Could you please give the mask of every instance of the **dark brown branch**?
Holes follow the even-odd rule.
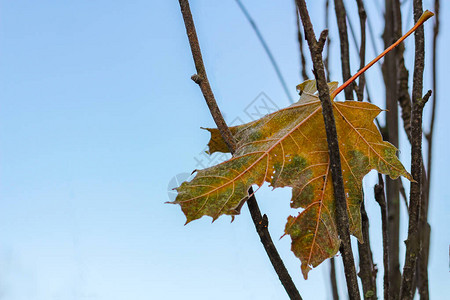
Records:
[[[403,198],[406,209],[408,209],[409,205],[408,206],[408,201],[405,189],[403,185],[403,183],[401,179],[399,177],[399,188],[400,194],[402,197]]]
[[[429,190],[428,186],[427,173],[423,165],[422,172],[423,192],[421,196],[421,210],[419,218],[420,240],[423,245],[421,255],[418,259],[417,266],[416,282],[422,299],[428,299],[428,272],[427,268],[428,264],[428,253],[430,232],[431,228],[427,221]],[[404,46],[402,43],[396,50],[397,82],[397,96],[401,109],[401,113],[404,129],[409,140],[411,143],[411,98],[408,89],[408,85],[409,73],[405,66],[403,54],[404,52]],[[402,21],[400,5],[400,0],[394,0],[393,3],[394,25],[394,31],[395,39],[402,35]],[[406,197],[402,186],[400,186],[400,192],[406,204],[408,208]]]
[[[304,81],[308,80],[308,76],[306,72],[306,61],[303,48],[303,39],[301,31],[301,26],[300,19],[297,7],[295,4],[296,23],[297,25],[297,36],[299,45],[299,49],[301,64],[301,74]]]
[[[400,263],[399,256],[400,215],[399,194],[399,185],[398,180],[392,180],[386,176],[386,193],[388,220],[389,246],[389,277],[391,298],[395,300],[398,299],[401,281]],[[383,76],[386,88],[385,92],[386,96],[386,109],[389,111],[386,114],[386,122],[385,133],[388,141],[398,148],[399,146],[398,123],[397,85],[397,74],[395,62],[395,51],[386,55],[382,66]],[[393,0],[385,0],[385,29],[383,35],[383,39],[385,47],[390,46],[395,39],[394,22],[394,15]]]
[[[339,300],[338,288],[337,285],[336,272],[335,261],[334,257],[332,258],[331,258],[329,263],[330,265],[330,279],[332,291],[333,300]],[[325,68],[327,81],[330,81],[330,76],[329,63],[331,39],[329,35],[326,42],[327,47],[326,48],[326,56],[324,60],[324,66]],[[329,28],[329,0],[326,0],[325,5],[325,28]]]
[[[330,48],[331,40],[330,36],[328,36],[327,41],[326,56],[324,60],[324,65],[326,72],[327,83],[329,81],[330,81],[329,59],[330,55]],[[329,28],[329,0],[326,0],[325,5],[325,28]]]
[[[245,7],[240,0],[236,0],[237,3],[243,13],[251,25],[257,36],[265,51],[268,56],[271,63],[275,71],[280,82],[287,97],[291,103],[295,103],[290,93],[286,83],[283,77],[280,69],[277,64],[275,59],[260,31],[256,24],[250,15]]]
[[[357,1],[359,17],[360,21],[361,37],[359,55],[360,53],[360,69],[362,69],[365,65],[366,42],[366,20],[367,18],[363,2],[362,0],[355,0]],[[359,78],[359,81],[357,93],[357,97],[358,101],[362,101],[364,95],[365,77],[363,73]]]
[[[355,50],[361,54],[361,46],[363,45],[358,45],[358,41],[356,35],[351,19],[352,18],[347,18],[349,27]],[[362,66],[360,69],[365,66],[365,65],[361,63],[363,61],[365,61],[366,43],[366,31],[364,28],[364,37],[361,36],[361,40],[365,42],[363,42],[364,48],[364,59],[360,60],[360,64]],[[359,76],[364,76],[364,80],[359,84],[363,83],[364,89],[366,90],[367,96],[367,100],[371,103],[369,92],[368,84],[365,80],[365,76],[364,73]],[[356,91],[358,101],[362,101],[364,93],[364,90],[362,91],[359,90],[359,86],[355,85],[355,93]],[[364,12],[364,16],[368,24],[368,19],[366,14]],[[376,122],[378,122],[378,120],[376,117]],[[377,64],[381,66],[379,63]],[[356,0],[359,1],[361,0]],[[361,13],[360,16],[361,18]],[[361,34],[363,33],[362,31]]]
[[[262,216],[258,205],[252,188],[251,187],[248,193],[252,195],[247,201],[248,207],[250,211],[252,219],[255,225],[257,232],[269,258],[278,276],[290,299],[294,299],[301,300],[302,298],[299,293],[280,256],[275,246],[268,230],[268,220],[266,215]]]
[[[364,299],[377,300],[377,295],[376,282],[377,268],[373,261],[373,257],[370,245],[369,228],[369,220],[365,209],[364,202],[361,202],[361,212],[362,234],[364,242],[362,243],[358,243],[358,249],[360,262],[359,263],[359,271],[358,275],[361,280],[363,289]]]
[[[334,258],[330,258],[330,279],[332,291],[333,300],[339,300],[338,290],[337,286],[336,273],[335,262]]]
[[[197,74],[193,76],[193,80],[199,85],[215,122],[219,130],[231,153],[233,153],[236,147],[235,141],[218,107],[208,80],[205,68],[203,62],[199,44],[188,0],[179,0],[179,2],[185,25],[187,34],[196,68]],[[250,188],[249,192],[252,196],[247,201],[248,206],[254,223],[262,243],[277,274],[286,291],[291,299],[302,299],[291,278],[279,254],[274,245],[268,229],[268,221],[266,216],[262,216],[252,190]]]
[[[352,19],[348,17],[347,19],[348,23],[348,28],[349,26],[351,36],[352,38],[353,44],[355,48],[355,51],[359,53],[359,51],[358,38],[357,40],[355,29],[351,20]]]
[[[360,299],[360,295],[358,285],[353,254],[351,247],[347,209],[341,165],[339,147],[336,128],[331,100],[329,91],[325,76],[322,54],[319,50],[312,23],[310,19],[305,0],[296,0],[299,10],[305,34],[310,50],[319,98],[321,102],[328,145],[334,193],[336,204],[336,218],[338,233],[341,240],[341,253],[343,258],[345,275],[350,299]]]
[[[317,42],[318,51],[322,53],[323,51],[324,46],[328,36],[328,29],[324,29],[321,33]]]
[[[409,74],[408,70],[406,68],[404,60],[404,52],[405,48],[403,43],[396,48],[395,53],[396,64],[397,74],[397,100],[401,108],[401,115],[403,122],[403,126],[407,136],[410,141],[411,122],[410,124],[411,112],[411,97],[410,97],[408,84]],[[395,39],[399,38],[402,34],[402,17],[400,5],[400,0],[393,0],[392,4],[393,6],[393,18],[394,30],[393,34]]]
[[[431,181],[432,157],[433,136],[435,120],[437,102],[437,43],[439,31],[440,19],[439,21],[440,2],[439,0],[435,0],[434,9],[435,17],[435,21],[433,33],[432,68],[433,92],[432,103],[431,101],[432,111],[430,124],[430,128],[428,134],[426,135],[428,144],[427,163],[428,184],[427,185],[428,189],[427,194],[429,194],[429,192]]]
[[[348,39],[348,34],[346,20],[346,13],[344,4],[342,0],[335,0],[334,2],[339,34],[340,40],[341,58],[341,62],[343,77],[343,82],[347,81],[351,77],[350,62],[349,46]],[[353,92],[355,83],[352,83],[344,90],[345,94],[345,100],[353,100]]]
[[[400,299],[405,300],[413,300],[415,288],[414,279],[416,268],[416,261],[420,254],[419,220],[422,188],[422,119],[423,107],[431,95],[431,90],[422,98],[414,98],[411,122],[411,174],[416,182],[411,182],[410,193],[408,236],[405,242],[406,246],[405,262],[403,270],[403,274],[400,293]],[[424,47],[424,38],[422,29],[422,35],[416,36],[416,50],[415,73],[423,71]],[[418,6],[421,13],[421,4],[417,5],[415,1],[415,16],[417,15],[416,10],[419,11]],[[422,88],[422,83],[415,82],[415,88]],[[418,80],[421,76],[417,75],[413,77]],[[413,89],[413,95],[415,94]]]
[[[205,69],[199,44],[192,16],[190,10],[189,4],[187,0],[181,0],[179,1],[189,41],[190,46],[196,69],[197,74],[192,76],[192,80],[196,82],[199,86],[213,118],[223,138],[229,149],[235,149],[236,145],[233,137],[221,113],[216,101],[207,77],[207,74]]]
[[[374,194],[376,200],[380,206],[381,213],[382,227],[383,254],[383,259],[384,275],[383,279],[384,299],[389,300],[390,299],[389,268],[389,243],[388,234],[387,213],[387,209],[384,188],[384,184],[382,174],[378,174],[379,182],[374,188]]]
[[[360,207],[361,212],[362,232],[364,243],[358,243],[358,249],[360,262],[359,263],[359,272],[358,274],[361,279],[363,289],[364,299],[370,299],[377,300],[377,294],[376,284],[377,268],[373,261],[373,257],[370,244],[369,227],[369,220],[365,208],[364,201]],[[357,4],[360,23],[360,33],[361,31],[359,52],[360,60],[360,69],[364,68],[365,64],[366,34],[366,14],[362,0],[356,0]],[[364,94],[365,80],[364,74],[361,74],[356,92],[358,101],[363,101]],[[349,21],[350,28],[353,34],[351,24]],[[356,36],[353,37],[356,44]]]
[[[413,103],[411,121],[411,173],[415,181],[411,183],[410,192],[408,235],[406,242],[406,250],[402,281],[400,293],[400,299],[413,299],[415,291],[416,262],[420,255],[421,241],[421,236],[419,224],[421,209],[423,187],[422,180],[422,171],[423,167],[422,152],[422,119],[423,107],[431,94],[429,93],[422,99],[424,65],[425,61],[425,45],[424,28],[422,26],[415,31],[415,55],[413,81],[412,100]],[[414,21],[419,20],[423,12],[422,0],[414,0]]]
[[[418,288],[421,300],[429,300],[428,277],[428,262],[430,242],[430,237],[431,227],[427,221],[430,196],[430,190],[432,170],[433,137],[437,102],[437,40],[439,32],[439,28],[440,22],[439,23],[440,2],[439,0],[435,0],[434,7],[435,17],[435,21],[433,33],[432,68],[433,92],[431,106],[432,111],[429,131],[426,136],[428,144],[427,151],[427,176],[425,190],[422,204],[422,208],[420,218],[420,225],[422,229],[421,233],[422,251],[418,264],[419,265],[418,272]]]
[[[372,47],[373,52],[376,53],[380,53],[377,48],[376,39],[375,41],[375,36],[373,28],[371,21],[371,19],[370,15],[368,16],[367,17],[367,21],[369,36],[371,41]],[[378,63],[379,66],[381,66],[381,63]]]
[[[420,255],[417,261],[417,286],[420,297],[421,300],[429,300],[428,275],[429,244],[430,242],[431,227],[426,218],[428,207],[428,202],[424,202],[426,197],[422,196],[421,208],[419,220],[420,228],[419,234],[420,238]],[[424,178],[422,178],[423,186],[423,194],[425,194],[426,187],[425,186]]]

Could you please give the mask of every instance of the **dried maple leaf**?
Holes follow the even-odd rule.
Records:
[[[304,209],[296,216],[289,216],[284,233],[292,237],[292,250],[302,263],[302,272],[306,280],[309,270],[338,252],[340,241],[336,228],[335,215],[335,205],[328,150],[321,105],[317,95],[315,81],[309,80],[298,86],[302,96],[297,103],[250,123],[230,128],[237,143],[237,149],[230,160],[209,168],[197,171],[195,178],[177,188],[178,194],[174,203],[179,204],[187,219],[187,223],[206,215],[216,219],[222,215],[237,215],[248,197],[248,189],[255,184],[260,188],[266,180],[274,188],[287,186],[292,187],[291,207]],[[370,103],[352,101],[338,102],[334,101],[333,106],[336,123],[350,226],[350,232],[362,243],[360,205],[363,199],[362,190],[362,179],[372,168],[394,179],[401,175],[411,180],[411,176],[404,168],[396,156],[397,150],[393,145],[382,140],[382,136],[372,121],[382,110]],[[229,152],[217,129],[206,129],[212,133],[209,144],[209,153],[219,152]],[[337,88],[337,82],[329,83],[330,93]]]

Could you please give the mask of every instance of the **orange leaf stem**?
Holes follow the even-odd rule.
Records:
[[[416,24],[404,35],[393,44],[386,49],[379,55],[373,60],[349,79],[343,84],[339,87],[330,95],[332,100],[344,89],[357,78],[374,64],[397,46],[410,35],[420,26],[427,20],[435,14],[428,10],[426,10],[422,15]]]

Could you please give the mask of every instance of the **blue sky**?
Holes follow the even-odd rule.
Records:
[[[198,88],[189,78],[195,71],[177,1],[0,1],[0,299],[199,299],[281,299],[286,296],[267,258],[245,207],[233,223],[225,216],[213,223],[207,217],[184,226],[185,219],[178,206],[163,204],[169,200],[168,185],[175,176],[198,168],[209,135],[199,128],[215,126]],[[228,122],[252,120],[250,111],[266,100],[280,108],[289,104],[270,63],[250,26],[234,1],[199,1],[191,3],[207,71],[218,102]],[[450,163],[447,153],[450,103],[444,98],[446,73],[450,62],[444,51],[449,45],[449,4],[442,0],[439,63],[439,101],[434,150],[434,166],[430,217],[432,236],[430,260],[430,289],[433,298],[440,299],[449,294],[450,195],[447,180]],[[293,96],[300,77],[293,1],[252,1],[244,2],[260,28],[274,54]],[[256,194],[262,211],[268,214],[273,238],[304,299],[329,299],[328,262],[311,271],[308,281],[302,279],[299,262],[290,251],[290,238],[277,239],[282,235],[287,216],[294,213],[289,207],[290,189],[262,189]],[[366,205],[371,221],[371,241],[377,266],[382,269],[379,209],[371,194],[376,178],[370,175],[365,179]],[[337,33],[333,16],[330,22],[332,78],[341,82]],[[367,75],[374,103],[384,106],[384,95],[379,68],[374,66]],[[311,15],[317,32],[324,28],[323,1],[309,1]],[[384,25],[373,1],[368,10],[377,35],[381,35]],[[403,134],[400,147],[402,160],[409,171],[409,147]],[[412,71],[413,37],[406,42],[406,65]],[[424,89],[431,89],[431,64],[427,60]],[[338,256],[339,283],[341,294],[345,296],[345,283]],[[406,209],[402,210],[402,240],[406,237]],[[359,64],[354,47],[351,43],[353,73]],[[431,43],[432,20],[426,24],[427,44]],[[347,1],[348,10],[355,9],[354,1]],[[432,1],[425,1],[424,7],[432,9]],[[353,23],[357,24],[356,14],[350,14]],[[369,48],[367,57],[374,57],[375,53]],[[430,111],[425,109],[426,125]],[[404,13],[405,21],[412,15]],[[381,288],[381,271],[378,280]]]

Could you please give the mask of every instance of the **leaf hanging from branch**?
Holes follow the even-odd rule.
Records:
[[[337,253],[340,241],[336,230],[335,207],[328,149],[320,102],[316,93],[316,81],[308,80],[297,87],[302,95],[297,103],[252,122],[230,128],[237,143],[236,151],[230,160],[209,168],[197,171],[195,178],[177,188],[178,195],[174,203],[179,204],[187,219],[187,223],[206,215],[216,220],[221,215],[238,215],[242,206],[248,198],[248,190],[253,185],[260,187],[267,181],[273,188],[282,187],[292,187],[291,207],[303,210],[296,216],[289,216],[284,233],[292,237],[292,250],[302,263],[302,271],[305,278],[310,269]],[[369,103],[351,101],[339,102],[333,101],[333,108],[336,122],[350,225],[350,232],[362,242],[360,207],[362,199],[362,179],[372,168],[394,179],[401,175],[412,181],[411,177],[396,156],[397,150],[392,144],[384,141],[373,121],[382,110],[376,106]],[[217,152],[228,152],[228,148],[222,139],[217,129],[207,129],[212,134],[208,145],[210,154]],[[333,82],[329,84],[330,93],[336,89],[337,83]]]

